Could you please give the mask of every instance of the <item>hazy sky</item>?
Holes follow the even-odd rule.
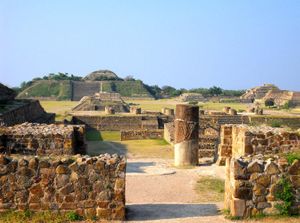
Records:
[[[218,1],[210,0],[203,1],[197,0],[121,0],[117,1],[63,0],[0,0],[0,81],[10,86],[16,86],[24,81],[53,72],[66,72],[82,76],[98,69],[110,69],[122,77],[132,75],[148,84],[169,85],[179,88],[209,87],[215,85],[228,89],[244,89],[266,83],[273,83],[284,89],[300,90],[300,0],[261,0],[237,1],[223,0]]]

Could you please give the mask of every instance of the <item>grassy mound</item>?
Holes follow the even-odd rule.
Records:
[[[71,98],[71,86],[70,81],[66,81],[46,80],[41,80],[34,82],[31,86],[22,91],[18,96],[18,98],[50,98],[58,100],[70,100]]]

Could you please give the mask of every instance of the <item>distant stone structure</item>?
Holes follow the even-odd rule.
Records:
[[[119,93],[113,93],[99,92],[101,93],[96,93],[92,96],[87,96],[83,97],[80,101],[72,110],[73,111],[105,111],[105,108],[108,107],[112,108],[116,112],[129,112],[129,106],[124,102]]]
[[[192,102],[192,101],[196,102],[200,102],[205,100],[205,99],[202,94],[198,93],[184,93],[180,95],[178,99],[180,100],[178,101],[187,102]]]
[[[0,126],[8,126],[18,124],[25,122],[48,123],[53,123],[55,119],[55,114],[45,112],[45,111],[37,100],[15,100],[15,92],[4,85],[0,84]]]
[[[265,101],[269,99],[273,100],[275,105],[280,106],[284,105],[285,103],[290,102],[295,105],[300,105],[300,92],[289,91],[285,90],[281,90],[276,86],[272,84],[264,84],[264,85],[247,90],[245,94],[241,96],[241,100],[249,100],[252,102],[259,101],[264,103]]]
[[[89,74],[85,77],[82,79],[85,81],[94,81],[111,80],[116,80],[120,79],[115,73],[109,70],[99,70],[95,71]]]
[[[177,104],[176,107],[176,114],[174,122],[175,126],[174,160],[175,166],[183,166],[196,165],[199,163],[198,156],[199,132],[198,134],[199,128],[199,106],[193,106],[181,104]]]

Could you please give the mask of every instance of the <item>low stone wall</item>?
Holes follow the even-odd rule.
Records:
[[[124,220],[125,216],[125,173],[126,163],[125,158],[117,155],[110,155],[106,154],[95,157],[73,157],[58,159],[50,158],[13,158],[0,155],[1,184],[0,189],[0,211],[22,210],[47,211],[47,210],[74,211],[81,215],[92,217],[96,216],[101,219],[112,220]]]
[[[129,130],[125,131],[121,131],[121,141],[132,140],[150,139],[163,139],[164,131],[165,130]]]
[[[237,158],[241,156],[252,154],[254,155],[259,154],[266,154],[266,155],[283,153],[292,151],[300,149],[300,136],[298,132],[290,132],[284,129],[267,127],[256,127],[245,125],[226,125],[221,128],[221,143],[219,146],[219,159],[218,163],[224,164],[224,160],[228,157],[233,157]]]
[[[74,115],[73,118],[72,123],[77,124],[86,124],[88,128],[91,128],[104,131],[110,131],[131,130],[151,130],[159,128],[159,122],[157,116],[143,115],[101,115],[103,116],[97,115]]]
[[[23,123],[23,124],[7,127],[0,127],[0,153],[16,153],[20,154],[43,155],[49,155],[76,154],[78,153],[83,154],[86,152],[85,135],[85,127],[78,125],[59,125],[51,124],[51,125],[31,123]]]
[[[299,129],[300,127],[300,117],[292,117],[294,116],[289,117],[285,117],[267,116],[269,115],[264,116],[258,115],[260,116],[249,116],[250,122],[254,125],[260,125],[264,124],[267,125],[272,126],[273,123],[279,124],[283,126],[286,126],[293,129]]]
[[[225,193],[225,209],[229,209],[232,216],[237,217],[247,217],[254,216],[258,214],[278,214],[278,211],[276,207],[277,204],[282,204],[282,201],[278,200],[276,194],[282,193],[283,189],[279,182],[284,177],[292,186],[293,199],[290,210],[294,214],[300,214],[300,161],[296,160],[290,165],[285,158],[279,158],[275,156],[266,160],[264,156],[260,155],[252,157],[234,158],[226,160],[226,170]]]
[[[20,101],[24,104],[16,108],[6,112],[2,114],[0,114],[0,126],[2,125],[9,126],[22,123],[25,122],[48,123],[54,123],[55,119],[55,114],[51,113],[46,113],[45,111],[37,100],[22,100]]]

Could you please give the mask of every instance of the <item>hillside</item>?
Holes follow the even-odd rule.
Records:
[[[18,98],[41,98],[55,100],[73,100],[78,101],[84,96],[91,95],[95,93],[100,91],[101,81],[80,81],[58,80],[36,80],[28,87],[18,94]],[[102,81],[103,85],[102,84],[103,91],[110,92],[115,92],[119,93],[124,97],[152,98],[154,98],[141,81]]]
[[[59,100],[71,100],[71,81],[65,80],[59,80],[61,81],[53,80],[37,80],[39,81],[34,81],[30,86],[18,94],[17,98],[27,99],[28,98],[41,98]]]

